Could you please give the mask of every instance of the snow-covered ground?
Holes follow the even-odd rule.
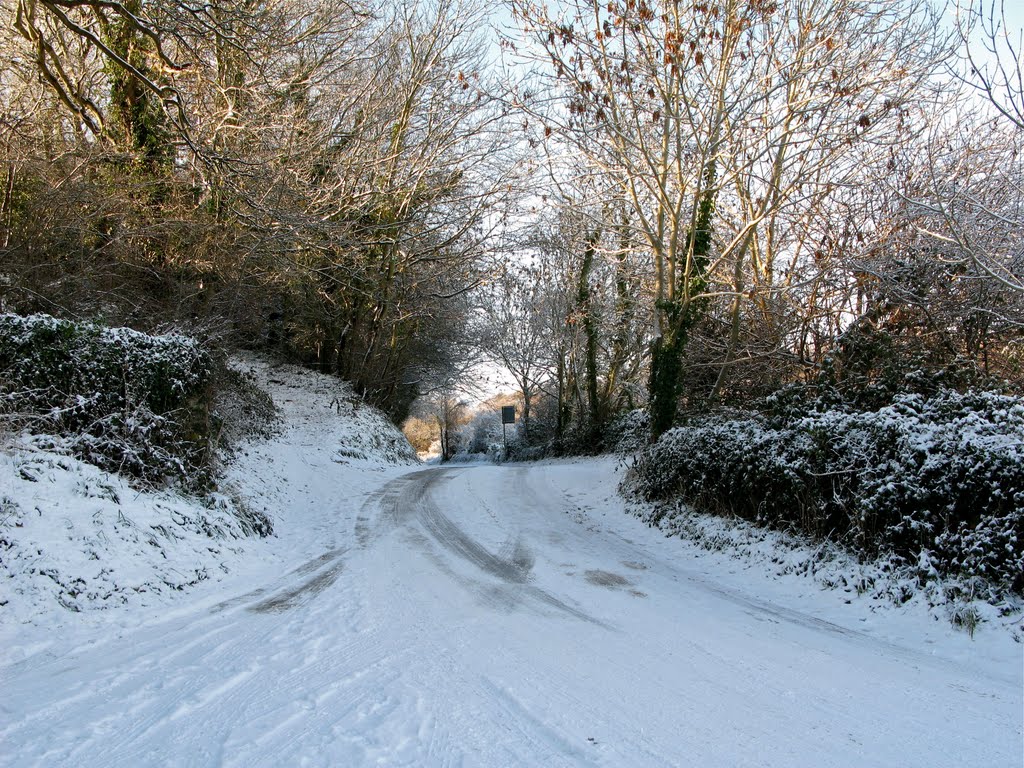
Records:
[[[614,459],[549,462],[531,465],[430,467],[382,461],[395,454],[389,431],[333,392],[324,379],[254,364],[283,412],[281,435],[245,446],[229,473],[235,492],[273,519],[276,534],[268,539],[230,539],[232,552],[211,577],[183,591],[134,593],[120,606],[72,613],[38,590],[15,600],[21,613],[4,612],[0,654],[0,765],[81,766],[558,766],[907,766],[1021,766],[1024,651],[1003,628],[983,624],[972,639],[913,602],[899,609],[842,590],[824,591],[803,576],[768,577],[768,570],[670,539],[626,513],[616,491],[622,469]],[[116,569],[129,569],[133,553],[111,546],[99,553]],[[166,549],[169,559],[203,562],[199,553]]]
[[[0,435],[0,661],[12,661],[77,633],[145,620],[207,598],[218,599],[222,591],[264,576],[268,567],[286,567],[319,542],[306,530],[303,503],[319,507],[328,491],[352,503],[389,475],[415,465],[414,455],[402,435],[379,413],[361,405],[343,382],[291,366],[273,366],[258,360],[238,360],[235,367],[250,374],[275,399],[284,427],[274,440],[244,443],[217,491],[202,499],[132,487],[123,479],[51,448],[64,442],[48,436]],[[278,531],[269,540],[249,535],[235,511],[246,508],[265,514]]]

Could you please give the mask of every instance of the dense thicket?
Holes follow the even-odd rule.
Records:
[[[872,390],[915,392],[912,379],[932,379],[960,389],[1001,381],[1019,394],[1024,380],[1024,128],[1017,30],[1007,28],[996,7],[977,2],[942,15],[920,0],[671,3],[656,1],[547,4],[518,0],[513,4],[529,44],[511,40],[520,62],[533,67],[533,77],[518,88],[526,133],[546,157],[547,195],[516,245],[530,260],[497,285],[484,324],[492,356],[516,374],[531,441],[573,451],[601,450],[616,415],[644,405],[656,436],[679,416],[721,407],[750,408],[779,389],[832,375],[837,389],[873,408]]]
[[[197,490],[211,481],[210,453],[215,437],[215,420],[211,417],[212,387],[216,367],[208,354],[195,340],[179,335],[151,336],[124,328],[111,329],[87,323],[75,323],[45,315],[25,317],[0,314],[0,414],[32,431],[67,437],[72,453],[106,470],[157,482],[169,479]]]
[[[507,136],[481,73],[480,12],[456,0],[370,5],[329,0],[271,0],[257,3],[229,1],[205,5],[149,0],[97,3],[2,0],[3,14],[14,23],[3,27],[0,45],[6,64],[0,78],[0,309],[22,313],[41,311],[152,330],[170,326],[235,343],[274,347],[352,380],[363,394],[398,418],[407,410],[425,368],[443,362],[451,335],[464,325],[464,294],[480,280],[487,210],[508,193]]]
[[[890,405],[868,411],[825,403],[779,406],[765,417],[751,414],[701,420],[671,430],[640,454],[631,479],[635,491],[651,501],[678,497],[699,510],[735,516],[774,527],[799,531],[815,538],[837,540],[867,557],[892,554],[910,566],[922,561],[922,578],[941,576],[981,577],[1005,590],[1024,591],[1024,405],[1019,398],[984,392],[939,391],[932,395],[898,395]]]

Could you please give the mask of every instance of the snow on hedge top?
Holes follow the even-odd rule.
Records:
[[[212,361],[197,341],[181,335],[151,336],[125,328],[110,329],[98,325],[61,320],[45,315],[26,316],[0,315],[0,411],[30,418],[15,419],[33,431],[73,438],[64,448],[77,456],[107,470],[158,483],[172,480],[188,487],[208,487],[207,470]]]
[[[1024,447],[1024,400],[1015,396],[981,390],[962,392],[943,390],[934,395],[902,394],[895,397],[892,404],[872,412],[828,411],[812,414],[796,421],[797,427],[811,429],[828,421],[843,423],[848,421],[896,431],[906,440],[908,447],[926,450],[938,441],[993,450],[1019,453]]]
[[[10,406],[40,408],[66,407],[73,400],[81,410],[85,404],[107,410],[122,406],[127,402],[144,402],[154,413],[164,413],[179,407],[205,384],[211,372],[210,359],[196,340],[180,335],[151,336],[126,328],[108,328],[90,323],[78,323],[41,314],[27,317],[5,314],[0,316],[0,390]]]
[[[888,552],[912,564],[926,556],[942,575],[984,579],[996,587],[994,594],[1024,591],[1024,402],[1019,398],[986,391],[942,391],[931,397],[913,394],[897,396],[891,405],[872,411],[825,410],[803,415],[793,413],[767,418],[749,413],[726,421],[706,419],[671,430],[643,452],[633,474],[636,490],[650,500],[677,496],[699,508],[728,513],[773,526],[797,529],[816,537],[837,537],[869,557]]]

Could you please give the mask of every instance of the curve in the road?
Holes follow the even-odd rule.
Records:
[[[498,580],[501,588],[496,591],[493,584],[463,582],[486,601],[493,602],[497,596],[505,605],[527,600],[549,607],[586,622],[603,626],[608,625],[529,582],[534,558],[527,544],[519,537],[513,538],[509,546],[496,553],[490,551],[467,533],[442,512],[430,493],[438,483],[454,477],[461,471],[457,468],[433,468],[409,474],[393,480],[367,500],[356,523],[356,536],[361,546],[366,547],[389,530],[419,524],[432,540],[488,576]],[[371,524],[375,510],[379,521],[376,527]]]

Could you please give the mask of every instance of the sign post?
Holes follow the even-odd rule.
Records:
[[[507,460],[508,451],[506,425],[515,423],[515,406],[502,406],[501,410],[503,431],[504,449],[504,455]]]

